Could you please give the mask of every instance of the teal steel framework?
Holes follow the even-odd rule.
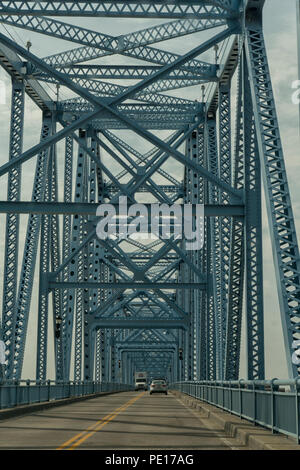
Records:
[[[55,355],[55,380],[132,384],[135,370],[148,371],[149,377],[164,376],[171,382],[198,380],[237,380],[239,376],[243,300],[245,296],[245,327],[247,339],[247,374],[249,380],[265,379],[261,195],[264,186],[286,355],[290,378],[298,377],[299,366],[292,361],[293,343],[299,339],[300,267],[299,251],[263,33],[263,9],[265,0],[222,0],[106,1],[3,1],[0,5],[0,22],[12,31],[12,37],[0,32],[0,64],[10,76],[12,85],[10,143],[7,161],[0,166],[0,177],[8,181],[7,201],[0,201],[0,213],[6,214],[6,228],[1,333],[7,349],[6,379],[21,380],[33,292],[34,278],[38,280],[36,380],[46,381],[49,377],[49,350]],[[103,240],[96,236],[96,211],[99,204],[117,205],[121,196],[127,196],[129,207],[137,203],[204,204],[204,247],[190,252],[184,240],[158,238],[149,242],[132,238]],[[136,18],[135,25],[144,19],[153,19],[154,25],[121,35],[104,34],[57,18],[105,17],[113,31],[114,18]],[[72,43],[71,48],[43,57],[31,52],[31,43],[25,47],[12,38],[18,28]],[[23,146],[26,95],[40,108],[42,118],[40,142],[24,151]],[[21,184],[31,184],[22,173],[22,164],[34,158],[36,162],[31,201],[21,200]],[[181,54],[166,50],[179,37],[187,37]],[[27,231],[23,239],[19,222],[20,214],[28,214]],[[45,90],[56,85],[56,96]],[[237,85],[235,105],[232,100],[235,81]],[[154,44],[169,41],[159,49]],[[68,98],[62,99],[62,88]]]

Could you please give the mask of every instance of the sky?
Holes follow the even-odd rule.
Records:
[[[298,78],[297,57],[296,9],[294,0],[266,0],[264,11],[264,28],[267,49],[277,107],[283,145],[297,232],[300,233],[300,189],[299,185],[300,175],[299,152],[299,109],[292,101],[292,83]],[[266,378],[287,377],[287,371],[273,263],[267,216],[263,203],[264,265],[265,328]],[[78,23],[107,34],[117,35],[144,28],[160,22],[151,20],[113,20],[103,18],[78,21]],[[32,43],[32,52],[43,57],[74,46],[70,43],[63,45],[60,41],[13,28],[6,29],[24,46],[29,39]],[[36,349],[36,319],[38,286],[37,279],[38,268],[36,272],[25,356],[23,378],[34,377],[35,367],[33,359]],[[1,147],[0,165],[6,162],[8,145],[10,96],[9,77],[0,69],[0,80],[4,80],[6,85],[6,104],[0,106],[0,141]],[[26,101],[24,151],[39,141],[41,118],[41,113],[30,101],[27,96]],[[200,34],[180,38],[172,42],[160,43],[157,47],[182,53],[192,48],[201,38]],[[23,179],[22,194],[23,200],[30,200],[32,187],[28,182],[32,180],[34,169],[34,159],[23,165]],[[3,274],[3,260],[5,233],[5,217],[0,214],[0,305],[2,302],[1,298]],[[241,367],[240,376],[245,377],[246,365],[245,328],[243,328]],[[182,173],[182,167],[170,159],[164,168],[176,177]],[[144,153],[150,146],[144,142],[137,143],[133,134],[129,139]],[[6,200],[6,181],[4,177],[0,186],[0,200]],[[186,96],[194,100],[200,90],[191,89]],[[26,232],[26,216],[21,216],[21,234]],[[49,346],[49,370],[53,371],[53,354]],[[60,91],[62,99],[69,97],[67,90],[63,89]],[[103,58],[102,64],[110,63],[110,58]],[[20,241],[20,264],[22,259],[22,245]],[[180,97],[180,92],[167,92]],[[119,171],[117,166],[111,166],[113,171]],[[45,88],[52,95],[53,89]],[[60,187],[62,191],[62,179],[60,175]],[[50,337],[52,334],[52,326],[50,321]],[[5,32],[1,24],[0,31]],[[208,55],[203,58],[212,59]],[[70,23],[75,20],[67,19]],[[59,151],[63,148],[60,144]]]

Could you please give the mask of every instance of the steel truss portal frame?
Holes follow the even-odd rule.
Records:
[[[13,31],[19,28],[73,43],[73,48],[44,58],[0,32],[0,65],[10,74],[12,86],[10,141],[7,162],[0,167],[0,177],[8,179],[7,201],[0,201],[0,212],[6,215],[5,255],[1,331],[7,350],[7,379],[21,379],[35,276],[38,281],[36,380],[47,380],[49,372],[49,350],[54,354],[56,379],[132,383],[135,369],[148,371],[149,377],[164,376],[172,382],[186,380],[235,380],[239,378],[244,279],[246,287],[245,319],[248,379],[265,379],[261,196],[263,183],[266,198],[285,348],[290,377],[298,376],[299,368],[291,362],[293,341],[299,339],[300,259],[262,25],[264,0],[228,0],[108,1],[67,1],[2,1],[0,8],[0,22]],[[154,241],[99,239],[96,233],[96,207],[102,203],[117,204],[121,196],[127,196],[129,207],[138,202],[168,204],[204,204],[204,248],[188,252],[185,240],[159,238]],[[110,35],[63,21],[57,17],[106,17],[113,24],[114,18],[157,19],[165,21],[127,34]],[[24,151],[23,145],[26,93],[42,111],[40,143]],[[22,165],[30,159],[37,160],[31,201],[21,201]],[[197,46],[180,55],[156,44],[186,36]],[[19,221],[20,214],[29,214],[21,267],[18,269],[22,239]],[[234,116],[231,102],[233,80],[237,80],[237,102]],[[57,86],[57,96],[48,95],[44,84]],[[69,91],[67,99],[60,99],[59,88]],[[59,142],[64,142],[64,156],[58,149]],[[191,89],[196,100],[189,99]]]

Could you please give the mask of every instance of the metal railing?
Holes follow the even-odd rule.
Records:
[[[282,433],[296,438],[299,445],[300,441],[299,429],[300,391],[300,379],[290,380],[282,380],[275,379],[263,381],[249,381],[245,380],[233,381],[210,381],[188,382],[178,382],[170,385],[170,389],[176,390],[195,398],[215,406],[254,423],[272,430],[272,433]]]
[[[6,381],[0,385],[0,410],[14,407],[22,405],[54,401],[62,399],[95,394],[102,392],[112,393],[133,390],[133,386],[119,383],[104,383],[89,381],[78,381],[62,382],[49,380],[45,381],[24,380],[18,381]]]

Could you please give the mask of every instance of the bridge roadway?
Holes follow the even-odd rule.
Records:
[[[158,450],[173,449],[226,450],[247,448],[233,439],[226,437],[225,433],[214,423],[188,407],[172,394],[164,395],[158,394],[150,396],[148,392],[126,392],[94,398],[44,410],[21,416],[0,421],[0,449],[37,450],[57,449],[62,450],[86,449],[91,450],[160,449]]]

